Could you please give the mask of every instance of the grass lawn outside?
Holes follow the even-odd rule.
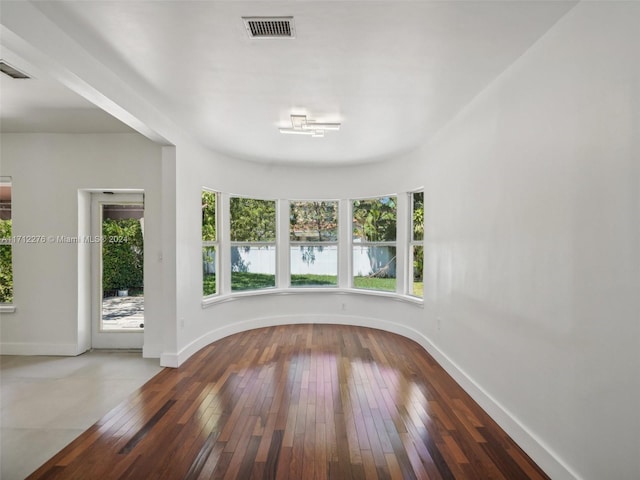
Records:
[[[273,287],[275,286],[275,275],[240,272],[232,272],[231,283],[232,291],[254,290]],[[302,286],[337,286],[337,276],[333,275],[321,275],[303,274],[301,275],[291,275],[291,285],[295,287]],[[394,292],[396,288],[396,278],[354,277],[354,287],[363,289],[387,291]],[[203,295],[208,296],[216,293],[215,288],[215,274],[206,274],[203,280]],[[413,287],[413,295],[420,298],[423,298],[423,282],[414,282]]]
[[[372,290],[378,290],[395,292],[396,288],[396,278],[380,278],[370,277],[354,276],[354,287],[356,288]]]
[[[325,275],[303,274],[291,274],[291,286],[337,286],[337,275]]]
[[[244,272],[232,272],[231,277],[231,291],[237,291],[250,290],[275,287],[275,275],[269,274],[252,273]]]
[[[275,275],[243,272],[232,272],[231,277],[231,290],[236,291],[251,290],[274,287],[275,285]],[[203,295],[206,296],[211,295],[216,293],[215,287],[216,275],[214,274],[206,274],[203,279]]]

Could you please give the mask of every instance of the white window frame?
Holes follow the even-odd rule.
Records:
[[[281,219],[281,201],[269,198],[262,198],[240,195],[229,195],[228,211],[229,223],[229,237],[228,246],[226,249],[228,257],[228,268],[224,268],[227,273],[228,277],[229,292],[234,295],[241,294],[248,291],[249,293],[267,291],[282,287],[280,272],[281,272],[279,243],[281,239],[282,222]],[[272,242],[260,241],[262,242],[240,241],[231,240],[231,213],[230,206],[233,198],[241,198],[262,201],[274,202],[275,208],[275,238]],[[231,281],[232,274],[231,267],[231,249],[235,247],[249,247],[253,248],[270,247],[274,247],[275,257],[275,269],[274,286],[254,289],[240,290],[232,290]]]
[[[403,293],[404,289],[402,278],[403,278],[403,269],[404,262],[401,261],[402,252],[399,246],[403,244],[398,241],[401,234],[401,230],[399,224],[401,210],[401,195],[395,194],[387,194],[355,198],[349,199],[349,213],[353,219],[354,205],[354,201],[373,200],[392,197],[395,199],[396,217],[396,238],[394,241],[364,242],[354,242],[353,225],[349,224],[350,234],[349,232],[350,253],[349,260],[350,264],[349,281],[349,288],[357,290],[359,292],[379,292],[392,294]],[[353,263],[354,261],[353,253],[355,247],[385,247],[383,246],[395,247],[396,255],[396,275],[395,279],[396,283],[395,291],[376,289],[372,289],[357,287],[355,283]]]
[[[337,254],[336,259],[336,285],[321,285],[293,286],[291,283],[291,265],[289,265],[289,281],[288,286],[295,289],[314,288],[336,288],[340,286],[340,247],[339,242],[341,234],[341,219],[340,215],[341,209],[341,201],[334,199],[305,199],[301,200],[287,200],[287,218],[289,218],[292,203],[309,203],[320,202],[335,203],[336,207],[336,240],[332,241],[297,241],[291,240],[290,222],[288,222],[288,227],[287,234],[288,244],[287,248],[290,259],[292,247],[315,247],[319,246],[328,247],[336,247]]]

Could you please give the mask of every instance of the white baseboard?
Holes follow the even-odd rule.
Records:
[[[160,364],[167,367],[178,367],[196,352],[211,343],[233,334],[253,329],[279,325],[308,323],[352,325],[379,329],[404,336],[414,341],[424,348],[445,370],[534,461],[554,480],[580,480],[579,476],[568,467],[563,461],[512,414],[498,402],[422,333],[405,325],[379,319],[365,317],[344,315],[297,315],[259,318],[235,323],[209,332],[194,340],[178,352],[162,352]]]
[[[38,343],[20,343],[16,342],[6,343],[0,343],[0,354],[5,355],[42,356],[76,356],[82,353],[77,344],[60,344]]]
[[[532,459],[548,476],[555,480],[581,480],[580,476],[574,472],[549,448],[511,413],[498,402],[427,338],[418,332],[418,337],[407,336],[422,346],[437,362],[473,399]]]

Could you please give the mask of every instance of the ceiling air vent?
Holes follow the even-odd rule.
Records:
[[[0,72],[1,72],[15,79],[29,79],[30,77],[22,72],[9,65],[3,61],[0,60]]]
[[[295,38],[295,30],[293,21],[293,17],[242,17],[244,22],[245,27],[250,38]]]

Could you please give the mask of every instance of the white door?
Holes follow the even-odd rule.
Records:
[[[144,338],[144,292],[143,275],[144,241],[144,198],[142,193],[94,193],[92,197],[91,217],[92,241],[92,348],[127,349],[142,349]]]

